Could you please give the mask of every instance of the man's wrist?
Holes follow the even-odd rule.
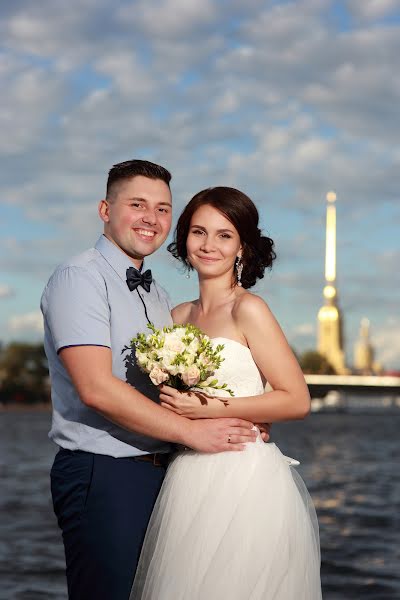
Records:
[[[191,446],[191,442],[193,438],[193,422],[189,419],[182,417],[182,426],[178,432],[179,439],[175,442],[183,446]]]

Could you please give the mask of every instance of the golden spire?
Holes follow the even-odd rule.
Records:
[[[336,290],[334,286],[336,278],[336,208],[334,204],[336,200],[336,192],[331,191],[326,194],[326,199],[328,203],[326,217],[326,241],[325,264],[325,279],[328,285],[326,285],[323,292],[324,296],[327,300],[332,300],[336,295]]]
[[[326,198],[328,202],[326,220],[326,249],[325,272],[326,281],[330,282],[334,282],[336,278],[336,209],[334,203],[336,200],[336,194],[332,191],[327,194]]]
[[[338,374],[342,374],[347,371],[344,362],[344,358],[342,334],[342,322],[341,315],[337,301],[336,280],[336,192],[330,191],[326,196],[327,203],[326,222],[325,283],[323,293],[325,300],[325,305],[319,310],[318,317],[319,322],[318,341],[318,351],[327,358]]]

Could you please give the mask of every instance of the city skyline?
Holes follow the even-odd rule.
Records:
[[[275,240],[278,258],[271,272],[254,288],[270,305],[293,347],[299,351],[316,348],[317,314],[323,301],[326,193],[333,188],[337,194],[337,288],[344,319],[346,362],[351,366],[362,317],[368,317],[377,360],[387,369],[400,369],[400,319],[398,309],[399,216],[399,177],[400,79],[396,62],[400,49],[400,9],[398,0],[263,2],[256,0],[186,2],[179,0],[116,2],[73,0],[64,7],[46,0],[37,6],[24,0],[18,3],[4,2],[0,10],[3,47],[0,63],[0,81],[3,93],[0,190],[2,196],[0,302],[1,341],[41,339],[40,293],[56,264],[93,245],[102,231],[96,204],[104,195],[107,171],[114,163],[130,158],[143,158],[164,164],[173,174],[174,220],[193,193],[213,185],[235,186],[247,193],[259,207],[262,229]],[[146,262],[176,303],[197,296],[194,275],[187,281],[164,247]]]

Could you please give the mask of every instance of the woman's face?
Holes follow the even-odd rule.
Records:
[[[186,244],[188,261],[202,278],[213,278],[232,273],[236,257],[241,254],[241,242],[238,232],[234,226],[221,212],[209,205],[202,205],[193,215],[191,220]]]

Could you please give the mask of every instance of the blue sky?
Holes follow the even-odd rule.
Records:
[[[369,317],[378,360],[389,368],[400,368],[399,266],[400,107],[400,0],[300,0],[296,1],[218,0],[83,0],[31,2],[1,2],[0,32],[3,45],[0,55],[1,125],[0,315],[2,341],[41,339],[42,325],[38,307],[42,289],[56,264],[94,244],[101,231],[96,202],[104,195],[106,175],[112,164],[130,158],[146,158],[165,165],[173,174],[172,186],[176,216],[195,192],[212,185],[236,186],[252,197],[259,209],[264,230],[275,240],[279,260],[254,290],[268,301],[293,346],[300,351],[315,347],[317,313],[322,301],[324,254],[325,195],[332,188],[337,194],[339,299],[344,312],[347,356],[350,364],[361,318]],[[186,280],[164,249],[148,262],[176,303],[196,296],[196,279]]]

